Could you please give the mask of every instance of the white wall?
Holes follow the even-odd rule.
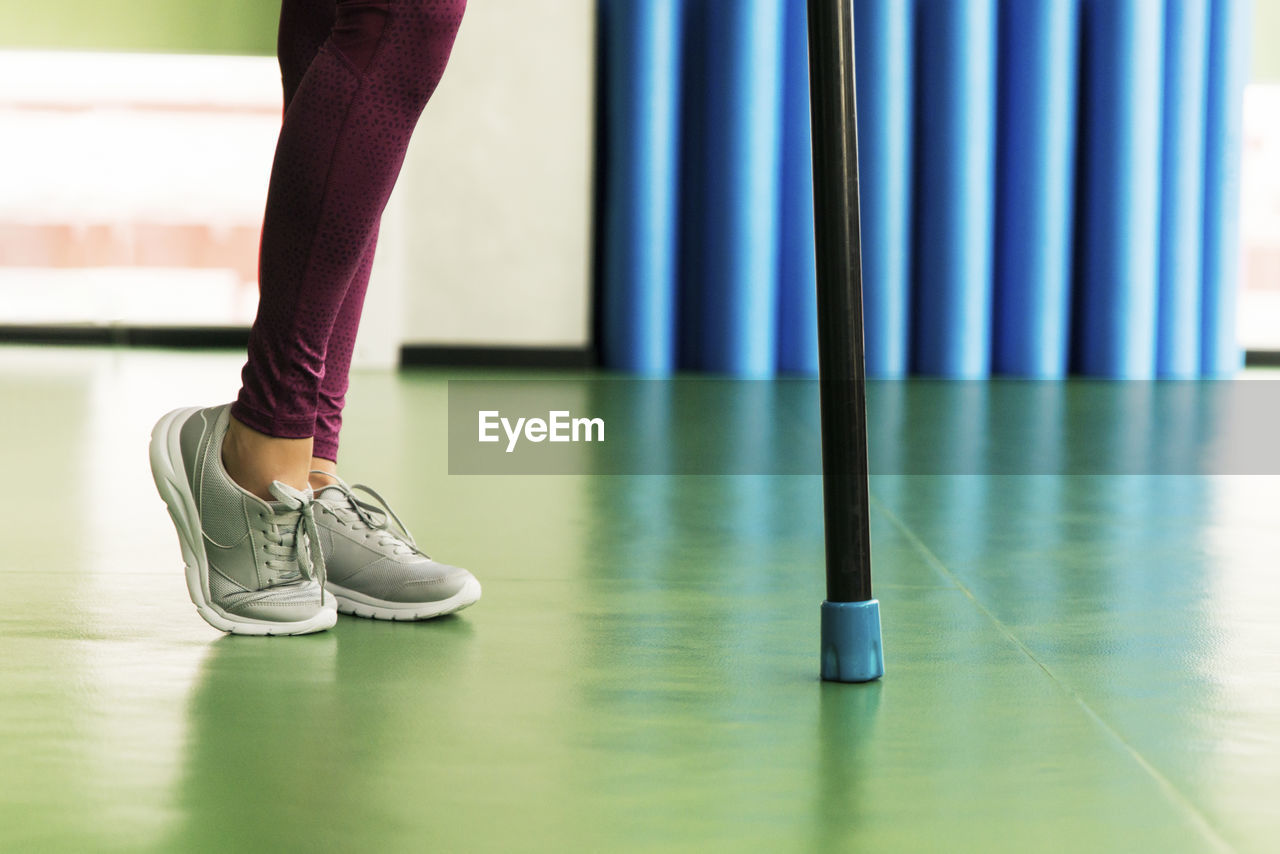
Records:
[[[590,228],[593,145],[595,0],[471,0],[446,72],[416,131],[400,181],[387,211],[357,351],[357,363],[366,367],[393,363],[400,344],[579,347],[588,343],[590,302]]]

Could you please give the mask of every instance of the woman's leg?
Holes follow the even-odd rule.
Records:
[[[466,0],[337,0],[333,28],[291,93],[277,149],[264,222],[260,269],[261,296],[240,394],[232,410],[235,422],[223,450],[230,473],[245,487],[257,493],[267,477],[305,487],[333,333],[340,332],[334,372],[326,421],[332,434],[334,406],[340,411],[346,368],[363,297],[363,282],[354,294],[352,284],[367,273],[378,223],[400,169],[413,127],[443,73]],[[287,53],[305,53],[305,38],[286,43]],[[336,456],[336,435],[328,436],[320,450]],[[282,23],[299,8],[282,9]],[[257,464],[259,459],[272,461],[268,468]]]
[[[252,430],[232,418],[223,447],[223,458],[229,473],[235,481],[264,499],[270,498],[269,484],[278,479],[297,487],[301,487],[299,469],[312,449],[307,440],[280,439]],[[277,55],[281,73],[284,109],[286,113],[308,68],[335,26],[337,0],[282,0],[277,45]]]
[[[323,380],[320,385],[311,469],[336,473],[336,464],[343,410],[348,387],[350,366],[365,297],[371,273],[378,233],[376,227],[369,246],[361,260],[360,266],[349,287],[328,342]],[[323,486],[329,481],[312,476],[312,486]]]
[[[317,417],[310,469],[336,472],[336,459],[351,360],[378,239],[376,230],[348,288],[328,342],[323,379],[320,386]],[[287,110],[307,69],[334,27],[337,0],[283,0],[278,42],[278,53],[284,93],[284,105]],[[312,475],[312,486],[321,486],[329,482]]]
[[[282,0],[277,43],[277,54],[282,79],[284,107],[287,111],[307,69],[332,31],[336,20],[337,0]]]

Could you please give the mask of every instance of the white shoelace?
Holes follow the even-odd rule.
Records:
[[[368,528],[377,538],[379,545],[392,548],[396,554],[417,554],[430,560],[428,555],[420,549],[405,525],[381,495],[371,488],[362,484],[349,485],[335,474],[313,470],[312,474],[320,474],[330,478],[332,482],[319,491],[335,488],[342,492],[346,500],[346,506],[324,505],[342,520]],[[368,494],[377,504],[358,499],[353,490],[360,490]],[[391,521],[395,522],[398,532],[389,527]]]
[[[274,557],[266,559],[266,565],[274,569],[285,569],[277,578],[288,583],[304,578],[317,581],[322,589],[322,605],[324,587],[326,580],[326,569],[322,552],[319,547],[318,530],[314,515],[313,501],[305,496],[297,497],[278,491],[274,496],[287,509],[274,512],[268,529],[263,532],[267,540],[264,549]],[[288,563],[296,563],[299,575],[285,568]]]

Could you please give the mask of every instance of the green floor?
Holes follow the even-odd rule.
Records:
[[[476,571],[485,599],[460,616],[417,625],[342,619],[331,633],[299,639],[223,638],[197,617],[184,588],[175,536],[148,477],[145,449],[150,424],[169,407],[229,399],[235,390],[238,357],[137,351],[0,347],[0,775],[0,850],[9,851],[1207,851],[1274,851],[1280,828],[1280,477],[875,477],[872,529],[888,676],[868,686],[824,685],[817,680],[818,605],[823,596],[820,480],[815,477],[447,477],[444,373],[359,374],[352,390],[342,463],[346,475],[382,490],[436,555]]]

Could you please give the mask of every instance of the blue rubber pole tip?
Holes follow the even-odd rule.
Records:
[[[824,681],[849,682],[869,682],[883,677],[884,669],[879,603],[877,599],[860,602],[823,602],[821,612],[821,676]]]

